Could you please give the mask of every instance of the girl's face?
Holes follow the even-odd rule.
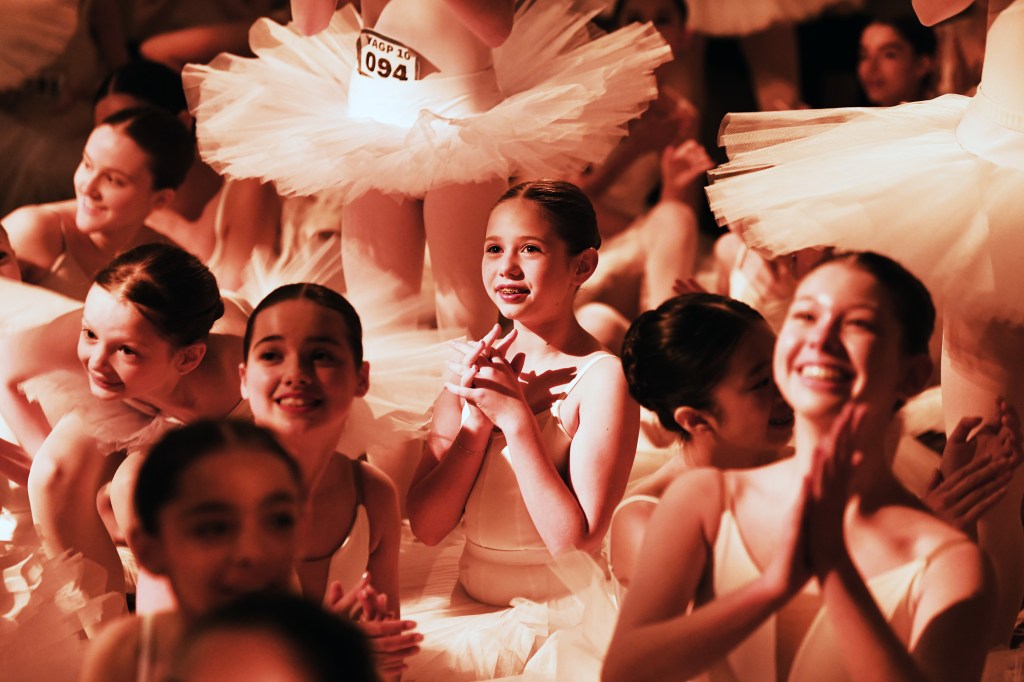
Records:
[[[840,261],[819,267],[803,279],[798,288],[777,341],[774,358],[775,377],[783,396],[798,415],[835,417],[847,402],[854,400],[891,411],[898,402],[918,391],[919,367],[928,357],[910,357],[902,350],[902,328],[883,288],[871,274],[847,262]]]
[[[138,228],[152,211],[167,204],[173,195],[170,189],[154,190],[148,155],[121,129],[110,125],[101,125],[93,130],[86,143],[81,161],[74,175],[74,184],[77,203],[76,224],[83,233],[105,233]]]
[[[514,199],[502,203],[492,211],[486,233],[482,266],[483,284],[502,315],[512,320],[522,320],[540,315],[544,319],[572,314],[575,291],[589,275],[590,269],[581,268],[581,255],[570,256],[563,241],[544,217],[541,210],[528,201]]]
[[[713,415],[718,461],[716,465],[727,467],[753,466],[770,461],[789,440],[792,433],[793,418],[792,411],[779,394],[772,375],[772,359],[775,337],[768,325],[761,323],[753,326],[736,347],[729,362],[725,376],[712,392],[715,409]]]
[[[858,77],[869,101],[877,106],[893,106],[906,101],[920,100],[923,96],[922,83],[931,68],[931,58],[914,54],[913,47],[890,25],[874,23],[865,28],[861,36]]]
[[[8,237],[6,230],[0,224],[0,277],[20,281],[21,277],[20,269],[16,259],[16,255]]]
[[[300,489],[287,465],[278,456],[259,450],[233,448],[206,455],[180,473],[177,496],[158,513],[159,531],[155,537],[140,533],[137,538],[141,561],[147,568],[169,579],[182,611],[191,616],[199,615],[246,594],[271,590],[287,590],[291,585],[299,544],[299,524],[302,502]]]
[[[202,343],[179,349],[161,336],[156,329],[133,305],[97,285],[93,285],[88,293],[83,310],[82,327],[78,342],[78,357],[88,376],[91,392],[97,397],[110,400],[163,395],[176,385],[180,378],[196,364],[195,352],[201,354]]]
[[[687,38],[686,21],[679,9],[678,0],[625,0],[619,14],[619,25],[623,26],[633,23],[652,23],[672,49],[674,54],[680,54],[680,49],[685,46]]]
[[[240,369],[242,396],[248,399],[256,422],[268,428],[280,437],[303,434],[316,427],[342,428],[353,399],[365,395],[368,389],[369,363],[356,364],[348,338],[347,324],[341,314],[307,299],[295,299],[278,303],[262,311],[254,323],[251,346],[248,350],[248,361]]]

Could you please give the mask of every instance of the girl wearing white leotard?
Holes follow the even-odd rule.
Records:
[[[722,469],[745,468],[771,463],[781,455],[792,434],[792,411],[779,395],[771,373],[771,357],[776,337],[759,313],[740,302],[715,294],[693,293],[671,298],[656,309],[642,314],[632,323],[623,343],[623,365],[631,394],[640,404],[656,414],[662,426],[679,439],[678,455],[631,488],[631,494],[616,508],[609,539],[609,557],[613,573],[620,585],[626,588],[635,573],[646,524],[665,489],[684,471],[707,466]]]
[[[776,344],[773,364],[776,383],[795,414],[795,455],[764,467],[726,471],[707,469],[685,473],[668,489],[650,523],[638,571],[624,603],[602,677],[607,680],[689,679],[707,670],[711,680],[966,680],[979,678],[988,642],[995,593],[990,568],[983,552],[963,534],[931,515],[893,477],[887,460],[886,431],[899,404],[921,389],[931,370],[927,347],[935,314],[925,287],[898,264],[877,254],[858,253],[825,263],[803,278]]]
[[[371,588],[383,597],[379,614],[363,613],[364,625],[381,655],[381,673],[399,672],[404,656],[412,652],[419,636],[410,631],[413,623],[397,620],[400,610],[398,586],[400,511],[394,485],[383,472],[337,451],[354,400],[367,394],[370,366],[363,358],[362,329],[358,313],[340,294],[317,284],[304,283],[281,286],[266,296],[250,315],[244,339],[243,363],[240,370],[242,395],[248,399],[256,423],[269,429],[300,464],[308,492],[308,531],[296,570],[304,594],[329,606],[351,595],[368,571]]]
[[[562,181],[534,181],[511,188],[491,212],[482,264],[484,287],[504,315],[513,321],[513,331],[499,340],[497,327],[477,343],[456,343],[463,361],[448,364],[454,374],[436,403],[432,433],[407,499],[412,532],[427,544],[437,544],[462,522],[466,539],[459,570],[459,582],[471,599],[502,607],[518,596],[540,601],[565,594],[566,588],[550,569],[556,555],[575,549],[597,552],[625,487],[638,433],[638,408],[629,396],[619,362],[580,327],[572,310],[575,292],[595,270],[600,239],[592,206],[578,188]],[[486,672],[517,673],[531,653],[529,645],[520,666]]]
[[[1024,341],[1024,273],[1017,260],[1024,191],[1024,86],[1020,65],[1024,59],[1024,0],[992,0],[989,4],[989,29],[981,84],[974,98],[951,95],[889,108],[845,109],[728,116],[723,124],[722,139],[732,160],[716,171],[708,195],[719,222],[741,227],[747,243],[779,255],[810,246],[833,245],[846,249],[871,249],[899,259],[929,287],[941,311],[943,322],[942,398],[947,433],[965,415],[981,410],[988,421],[999,422],[999,395],[1019,412],[1024,406],[1024,356],[1018,351]],[[993,557],[1000,584],[1001,624],[994,641],[1005,645],[1024,591],[1024,539],[1019,531],[1024,475],[1017,474],[1005,499],[979,522],[979,539]],[[969,0],[917,0],[914,7],[925,24],[933,24],[968,7]]]

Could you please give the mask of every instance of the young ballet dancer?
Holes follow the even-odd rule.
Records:
[[[923,26],[912,16],[901,16],[891,20],[874,19],[861,32],[857,73],[858,79],[869,103],[875,106],[894,106],[904,102],[922,100],[934,95],[937,66],[936,60],[937,40],[933,29]]]
[[[361,3],[362,17],[349,5],[335,12],[337,0],[296,0],[292,3],[294,22],[288,28],[263,19],[253,27],[250,44],[258,59],[221,57],[208,67],[189,65],[183,72],[204,159],[231,177],[257,177],[273,181],[283,194],[308,194],[332,187],[346,199],[342,250],[348,290],[355,300],[364,300],[367,288],[387,288],[397,300],[415,298],[421,289],[425,244],[429,249],[434,281],[438,327],[468,330],[477,338],[494,322],[494,306],[478,287],[473,258],[482,244],[488,209],[507,187],[507,178],[557,176],[603,160],[625,131],[622,125],[639,114],[656,94],[653,70],[671,54],[652,26],[634,26],[594,39],[587,23],[602,7],[593,0],[514,3],[510,0],[371,0]]]
[[[211,611],[247,594],[290,590],[302,539],[303,508],[306,498],[301,468],[268,431],[241,420],[201,421],[168,432],[149,451],[138,473],[133,497],[137,521],[132,530],[132,546],[141,565],[170,581],[177,600],[176,610],[123,618],[107,625],[89,648],[80,680],[127,681],[150,682],[165,679],[175,661],[177,645],[188,625]]]
[[[846,249],[872,249],[897,258],[923,280],[935,297],[943,319],[942,406],[947,433],[965,416],[981,410],[992,425],[1001,419],[997,397],[1002,396],[1019,413],[1024,405],[1024,357],[1019,351],[1024,339],[1023,273],[1016,260],[1024,169],[1024,90],[1021,86],[1019,39],[1024,33],[1024,0],[993,0],[988,4],[989,26],[982,81],[974,98],[951,95],[890,108],[785,112],[768,115],[729,115],[721,136],[732,160],[717,170],[707,195],[720,222],[741,229],[747,243],[777,255],[812,246],[833,245]],[[1020,506],[1024,485],[1024,474],[1017,474],[1005,498],[979,521],[979,541],[992,556],[1000,588],[1000,627],[994,631],[996,643],[1005,645],[1024,593],[1024,536],[1020,531]],[[970,6],[970,0],[915,0],[914,7],[924,24],[932,25]]]
[[[656,414],[662,426],[679,438],[679,454],[635,486],[615,511],[609,538],[609,557],[614,576],[626,588],[634,575],[646,525],[665,489],[683,472],[699,466],[722,469],[747,468],[771,463],[783,453],[792,433],[793,413],[779,394],[772,376],[771,359],[776,337],[762,317],[747,305],[726,297],[703,293],[690,293],[670,299],[656,309],[644,313],[635,320],[626,335],[622,355],[623,367],[631,395],[642,405]]]
[[[604,680],[690,678],[704,671],[723,679],[977,680],[984,661],[994,609],[995,586],[986,556],[969,538],[931,515],[894,480],[887,460],[885,436],[897,407],[921,388],[931,371],[927,348],[935,312],[924,286],[897,263],[872,253],[851,254],[820,266],[803,279],[777,342],[773,361],[776,384],[795,412],[795,455],[764,467],[736,470],[698,469],[683,475],[668,489],[650,523],[636,575],[625,601],[603,673]]]
[[[555,556],[577,548],[594,554],[600,548],[613,511],[624,492],[638,433],[639,410],[628,393],[619,361],[581,328],[572,310],[576,291],[594,272],[600,238],[592,205],[577,187],[562,181],[533,181],[511,188],[492,210],[485,241],[482,268],[484,287],[503,315],[512,321],[512,332],[499,340],[497,327],[476,343],[455,343],[463,361],[449,364],[453,375],[435,406],[432,431],[406,502],[413,534],[429,545],[438,543],[461,523],[466,539],[459,567],[459,584],[468,596],[484,605],[506,606],[514,599],[546,600],[564,594],[567,589],[551,569]],[[473,652],[452,651],[449,666],[474,669],[477,675],[520,672],[535,647],[532,634],[510,651],[492,651],[503,644],[495,635],[475,653],[488,662],[473,661]],[[463,635],[477,627],[471,621],[461,626]],[[429,633],[423,647],[431,647]]]
[[[89,289],[93,276],[115,256],[138,244],[167,240],[146,226],[145,221],[151,212],[169,204],[192,162],[194,142],[188,130],[170,114],[154,108],[135,108],[116,113],[98,125],[90,134],[74,177],[75,200],[19,208],[3,219],[19,261],[23,280],[81,300]]]
[[[225,310],[214,277],[198,259],[172,245],[153,244],[137,247],[119,256],[98,273],[82,308],[41,327],[4,340],[4,348],[23,359],[18,366],[4,370],[2,413],[23,447],[34,457],[28,483],[32,512],[44,548],[51,557],[72,548],[107,570],[107,591],[123,592],[122,567],[107,527],[97,512],[97,492],[119,469],[110,493],[122,532],[127,526],[132,475],[142,455],[134,451],[162,425],[246,411],[237,388],[237,368],[242,356],[238,335],[210,331]],[[26,380],[57,370],[65,370],[71,379],[38,386],[38,402],[22,393],[19,387]],[[132,453],[124,463],[114,454],[127,448]],[[47,417],[40,404],[58,403]]]
[[[363,359],[360,317],[344,297],[323,286],[305,283],[281,286],[262,300],[250,316],[244,339],[243,362],[240,368],[242,394],[248,401],[255,423],[270,430],[299,463],[308,494],[307,513],[308,531],[301,546],[297,571],[303,594],[331,606],[349,594],[369,573],[369,582],[385,601],[377,622],[367,627],[371,636],[379,630],[390,638],[373,637],[374,649],[381,657],[381,672],[401,672],[403,658],[414,653],[420,636],[410,631],[415,623],[399,620],[398,570],[401,519],[395,486],[385,474],[366,462],[351,458],[337,451],[354,399],[367,394],[370,366]]]

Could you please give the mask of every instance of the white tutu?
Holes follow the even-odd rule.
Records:
[[[494,53],[494,74],[503,99],[483,113],[447,117],[443,109],[405,105],[414,122],[408,128],[350,115],[349,91],[356,68],[356,44],[361,22],[350,5],[336,12],[328,28],[311,38],[263,18],[250,31],[250,44],[258,59],[247,59],[223,54],[208,66],[188,65],[183,74],[204,160],[227,175],[272,180],[283,194],[309,194],[334,187],[350,201],[371,189],[417,197],[434,187],[508,177],[556,177],[603,160],[626,131],[625,123],[640,114],[657,92],[653,69],[671,58],[670,50],[651,25],[635,25],[592,39],[587,23],[602,7],[596,0],[549,0],[524,3],[517,12],[511,35]],[[418,98],[426,90],[459,89],[458,79],[434,76],[408,83]]]
[[[403,527],[401,597],[404,617],[415,621],[424,637],[420,653],[406,660],[410,667],[402,678],[411,682],[439,680],[525,679],[530,680],[599,680],[601,664],[618,615],[610,581],[591,557],[578,552],[558,557],[551,566],[570,592],[567,596],[541,602],[517,598],[510,607],[496,607],[472,600],[458,584],[459,563],[464,537],[460,526],[436,547],[426,547],[412,536],[407,524]]]
[[[719,224],[739,228],[746,243],[777,255],[808,247],[831,245],[848,250],[874,250],[898,260],[924,282],[940,307],[966,317],[1024,320],[1024,271],[1017,254],[1020,243],[1020,216],[1024,214],[1024,165],[1007,165],[1024,161],[1024,133],[1006,126],[981,93],[973,99],[952,95],[891,108],[818,110],[727,115],[720,138],[732,160],[711,173],[713,184],[706,190]],[[1000,141],[991,155],[981,147],[991,140]]]
[[[714,36],[743,36],[764,30],[776,24],[794,24],[810,19],[834,5],[858,6],[862,3],[849,0],[686,0],[689,13],[687,25],[692,31]]]
[[[2,574],[0,585],[0,670],[6,682],[72,681],[77,679],[86,645],[85,628],[95,625],[104,611],[121,597],[112,593],[93,599],[86,598],[82,588],[93,594],[106,582],[103,569],[78,555],[47,559],[41,549],[32,526],[26,492],[0,476],[0,567]]]

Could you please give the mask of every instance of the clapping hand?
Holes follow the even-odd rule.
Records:
[[[339,582],[332,582],[328,588],[325,604],[329,611],[353,620],[367,637],[379,672],[385,675],[397,674],[406,669],[405,658],[418,653],[422,635],[414,631],[417,624],[413,621],[399,619],[394,612],[388,609],[387,596],[376,591],[370,583],[369,573],[364,573],[359,582],[345,594]]]

